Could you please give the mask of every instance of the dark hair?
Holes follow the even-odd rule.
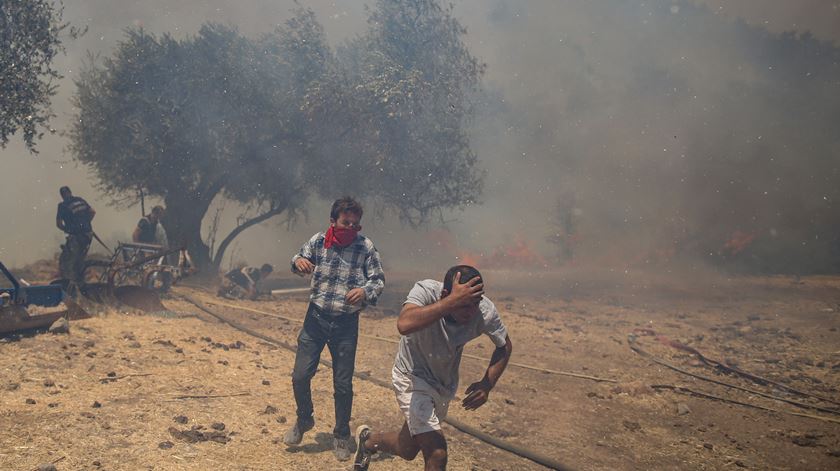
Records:
[[[62,186],[59,191],[60,193],[60,195],[64,196],[65,193],[72,195],[72,193],[69,187],[67,186]]]
[[[361,218],[363,214],[363,209],[360,203],[350,196],[345,196],[338,199],[333,203],[330,214],[330,218],[333,220],[337,220],[340,214],[344,212],[350,212],[356,214]]]
[[[260,269],[262,272],[271,273],[273,270],[273,266],[267,263],[265,264],[263,264]]]
[[[165,212],[165,210],[162,206],[158,205],[156,206],[154,206],[151,210],[151,214],[157,214],[157,215],[161,214]]]
[[[479,271],[474,267],[467,265],[458,265],[450,268],[445,274],[443,284],[444,284],[443,289],[450,293],[452,292],[454,277],[456,273],[460,273],[460,277],[459,284],[463,284],[476,277],[479,277],[479,281],[483,283],[483,279]]]

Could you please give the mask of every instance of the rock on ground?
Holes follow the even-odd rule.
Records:
[[[55,334],[65,334],[69,333],[70,328],[69,323],[66,318],[60,318],[53,323],[49,328],[49,332]]]

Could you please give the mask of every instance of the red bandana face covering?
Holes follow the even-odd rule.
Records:
[[[330,226],[325,235],[324,247],[328,249],[333,245],[343,248],[351,244],[356,238],[358,234],[358,231],[354,229],[344,228],[339,228],[332,226]]]

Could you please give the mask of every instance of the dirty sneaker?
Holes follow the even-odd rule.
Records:
[[[352,454],[353,442],[352,438],[349,436],[345,437],[334,437],[334,448],[333,452],[337,460],[341,461],[345,461],[349,460]]]
[[[365,425],[361,425],[356,430],[356,438],[357,448],[354,459],[353,471],[367,471],[369,465],[371,454],[365,447],[366,442],[371,434],[371,430],[369,426]]]
[[[305,420],[297,419],[290,429],[285,433],[283,442],[287,445],[296,445],[301,443],[304,432],[311,430],[314,426],[314,420]]]

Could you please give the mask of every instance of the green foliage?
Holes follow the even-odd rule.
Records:
[[[375,198],[385,207],[395,208],[403,220],[413,224],[424,222],[432,215],[448,208],[460,208],[477,201],[482,187],[483,173],[479,171],[465,130],[474,111],[470,99],[477,92],[484,67],[470,53],[463,42],[464,29],[452,15],[451,7],[443,8],[435,0],[380,0],[370,13],[368,32],[339,49],[340,71],[333,78],[339,83],[330,89],[317,90],[311,99],[323,118],[317,123],[323,136],[320,157],[323,165],[313,166],[317,178],[335,182],[332,188],[319,188],[326,197],[327,191],[344,193],[359,192]]]
[[[213,261],[217,266],[226,247],[243,229],[272,216],[301,207],[310,193],[329,198],[345,193],[375,200],[396,210],[406,221],[417,223],[446,208],[460,207],[476,200],[481,188],[481,176],[464,129],[472,112],[468,97],[476,90],[483,70],[461,42],[464,31],[450,13],[432,1],[382,0],[371,13],[370,31],[333,53],[313,12],[300,7],[283,26],[258,39],[247,39],[231,27],[209,24],[202,27],[196,36],[182,40],[151,35],[141,29],[129,29],[114,55],[98,64],[92,59],[79,78],[75,100],[79,113],[70,135],[74,157],[94,170],[102,189],[117,202],[133,203],[139,190],[164,199],[173,218],[175,237],[208,251],[200,237],[201,221],[211,201],[219,194],[259,211],[257,216],[242,222],[221,244]]]
[[[305,23],[313,18],[305,11],[284,27],[260,40],[249,40],[230,27],[213,24],[204,25],[195,37],[178,41],[168,35],[157,37],[139,29],[129,29],[114,56],[103,60],[101,66],[92,59],[79,77],[75,102],[79,113],[71,131],[71,149],[76,159],[90,167],[98,177],[101,189],[119,203],[135,203],[138,191],[165,199],[171,218],[167,225],[177,241],[186,241],[197,254],[199,263],[211,260],[207,247],[201,239],[201,222],[210,204],[219,193],[259,211],[261,220],[297,207],[303,202],[306,192],[299,179],[307,151],[304,118],[300,110],[307,83],[314,81],[325,53],[316,49],[326,47],[316,28]],[[295,56],[285,53],[295,45],[286,43],[293,38],[308,38],[315,52]],[[226,239],[219,247],[218,261],[231,240]]]
[[[77,83],[76,104],[80,113],[71,133],[73,153],[77,159],[95,169],[103,190],[115,197],[132,197],[140,187],[148,194],[166,198],[187,197],[211,200],[222,189],[239,202],[283,200],[294,181],[294,170],[302,157],[294,112],[301,97],[284,93],[293,78],[289,65],[278,60],[257,42],[247,40],[230,27],[210,24],[203,26],[196,37],[177,42],[167,34],[159,38],[138,29],[129,30],[115,57],[106,59],[102,68],[92,63],[85,69]]]
[[[0,147],[5,147],[11,135],[20,130],[27,148],[36,154],[36,141],[42,137],[51,117],[50,100],[56,89],[55,81],[62,77],[52,66],[52,61],[58,53],[63,51],[60,35],[67,26],[62,20],[63,5],[49,0],[0,0]],[[76,36],[80,31],[70,28],[70,36]]]

